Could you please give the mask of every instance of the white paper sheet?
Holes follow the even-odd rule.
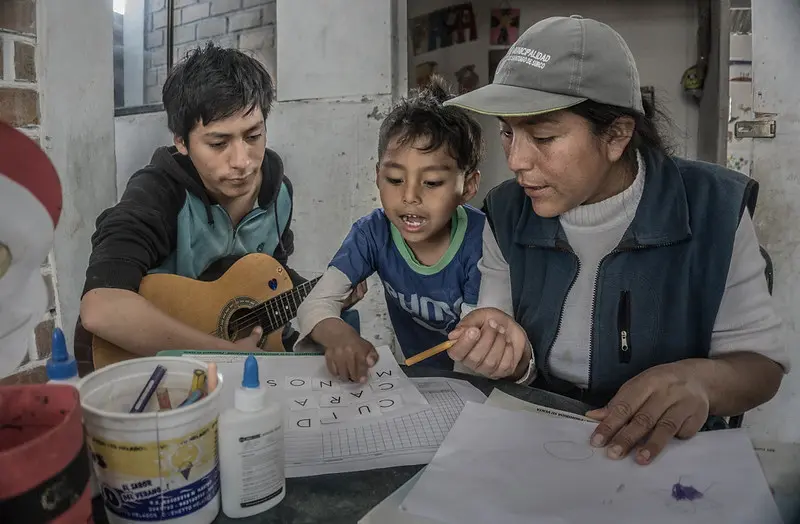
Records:
[[[495,388],[491,392],[484,404],[497,407],[511,411],[523,411],[532,412],[557,417],[570,419],[587,422],[596,423],[596,421],[584,416],[552,408],[542,406],[522,400]]]
[[[593,424],[532,413],[514,412],[490,406],[469,403],[419,480],[400,506],[409,513],[451,524],[483,524],[491,521],[509,524],[638,524],[707,523],[746,524],[779,524],[781,520],[745,430],[731,430],[702,433],[686,441],[672,441],[662,456],[648,466],[638,466],[631,458],[614,462],[588,445]],[[695,489],[693,500],[675,500],[674,490],[687,496],[690,492]]]
[[[400,505],[424,472],[424,468],[374,508],[357,524],[443,524],[439,521],[405,512],[400,509]],[[586,421],[595,423],[590,419],[559,410],[548,408],[524,401],[495,388],[483,404],[514,411],[527,411],[540,413],[549,416],[567,418]]]
[[[468,382],[439,378],[408,379],[387,346],[378,347],[379,363],[371,369],[368,384],[362,385],[341,382],[329,376],[323,355],[277,354],[258,356],[260,381],[272,393],[284,402],[285,434],[285,473],[288,478],[374,469],[406,465],[426,464],[430,461],[466,402],[483,402],[486,396]],[[202,360],[216,362],[223,377],[225,390],[221,398],[222,408],[233,406],[234,389],[242,380],[244,355],[192,352],[186,355]]]
[[[800,445],[793,443],[786,443],[771,441],[754,441],[753,445],[767,481],[770,487],[777,505],[785,522],[796,524],[800,521]]]
[[[385,416],[332,426],[322,427],[318,432],[286,433],[286,477],[298,477],[322,474],[366,470],[408,465],[426,464],[431,460],[467,401],[483,402],[486,396],[469,383],[456,380],[438,378],[410,379],[429,403],[413,413],[397,416]]]
[[[261,383],[269,395],[280,398],[285,407],[286,429],[309,429],[297,426],[298,419],[311,418],[311,427],[326,423],[344,423],[364,417],[390,413],[394,416],[417,411],[428,403],[402,370],[387,346],[377,347],[379,363],[370,370],[368,383],[364,384],[345,382],[331,376],[327,370],[324,355],[296,355],[285,353],[256,355]],[[244,360],[248,356],[232,353],[197,353],[186,355],[199,360],[216,362],[225,382],[221,402],[224,407],[233,406],[234,390],[241,384]]]

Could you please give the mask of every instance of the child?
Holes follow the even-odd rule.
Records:
[[[324,347],[328,367],[331,373],[345,380],[365,381],[368,368],[377,362],[375,347],[339,318],[344,301],[355,285],[377,271],[383,284],[389,313],[397,338],[406,357],[412,356],[446,340],[461,318],[477,304],[480,278],[477,265],[482,253],[482,234],[485,218],[481,211],[464,204],[476,194],[481,176],[477,168],[483,152],[482,132],[479,124],[463,109],[442,105],[451,96],[441,78],[433,77],[429,86],[399,103],[384,120],[380,130],[376,174],[382,207],[356,221],[321,280],[299,308],[300,341],[307,336]],[[453,362],[444,352],[425,361],[429,365],[452,370]]]

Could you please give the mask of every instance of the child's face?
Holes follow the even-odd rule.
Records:
[[[425,138],[401,145],[393,138],[377,167],[377,183],[383,208],[387,216],[410,245],[432,240],[438,240],[441,235],[449,235],[448,224],[457,206],[466,202],[474,196],[477,190],[479,175],[478,171],[465,175],[444,146],[429,152],[424,152],[418,148],[428,145]]]

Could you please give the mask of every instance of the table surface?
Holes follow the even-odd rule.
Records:
[[[282,524],[286,523],[299,524],[325,523],[330,524],[354,524],[373,508],[408,480],[424,466],[417,465],[356,472],[286,479],[286,497],[278,506],[262,514],[242,519],[228,519],[221,511],[214,523],[223,524]],[[544,391],[504,381],[495,381],[482,377],[439,370],[417,365],[403,368],[409,377],[444,377],[461,379],[469,382],[488,396],[495,387],[520,399],[547,407],[578,414],[584,413],[590,408],[581,402]],[[96,524],[107,524],[101,498],[97,497],[93,502]]]

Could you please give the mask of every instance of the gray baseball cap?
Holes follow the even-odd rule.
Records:
[[[631,109],[643,113],[639,76],[632,53],[620,35],[605,23],[575,15],[568,17],[552,17],[537,22],[522,34],[500,62],[491,84],[450,100],[445,104],[461,107],[479,113],[498,116],[526,116],[560,110],[588,100]]]

